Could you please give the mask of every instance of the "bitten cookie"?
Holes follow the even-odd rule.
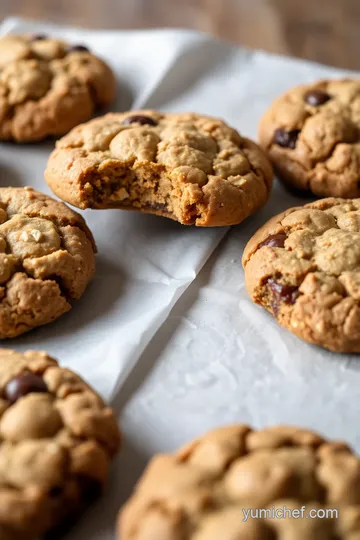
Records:
[[[109,114],[77,127],[57,143],[56,149],[50,156],[45,175],[50,188],[62,199],[80,208],[118,208],[145,212],[167,217],[186,225],[209,226],[229,225],[239,223],[262,206],[268,199],[272,183],[272,169],[267,159],[255,143],[243,137],[220,120],[195,114],[164,114],[154,111],[134,112]]]
[[[35,327],[51,322],[70,309],[72,300],[80,298],[95,271],[95,244],[91,233],[82,217],[62,203],[58,202],[51,198],[30,188],[0,188],[0,339],[14,337]]]
[[[360,80],[335,80],[331,81],[321,81],[314,84],[294,88],[275,101],[261,120],[259,131],[260,144],[270,157],[280,178],[289,185],[302,190],[309,190],[319,197],[333,196],[349,198],[360,197]]]
[[[71,44],[43,35],[14,36],[10,35],[0,39],[0,140],[31,141],[40,140],[48,136],[56,136],[65,134],[73,127],[91,117],[95,109],[110,104],[115,97],[115,78],[110,68],[81,44]]]
[[[360,536],[360,461],[344,443],[329,442],[311,431],[295,427],[276,427],[255,431],[244,425],[236,425],[212,431],[174,454],[156,456],[151,462],[129,501],[120,515],[118,530],[120,540],[311,540],[352,540]],[[277,519],[263,513],[256,518],[256,510],[284,511],[284,507],[291,511],[304,509],[304,518],[298,519],[285,516]],[[335,513],[324,515],[327,509],[338,511],[338,520]],[[311,511],[313,519],[306,519]]]
[[[274,217],[267,223],[251,238],[244,251],[243,260],[247,290],[253,301],[263,306],[275,316],[280,324],[310,343],[316,344],[337,352],[360,352],[360,199],[349,200],[328,198],[297,208],[292,208]]]
[[[120,434],[113,412],[93,390],[74,372],[60,367],[55,360],[43,352],[31,351],[22,354],[6,349],[0,349],[0,540],[38,540],[45,532],[69,523],[94,499],[100,494],[107,478],[110,461],[119,448]]]

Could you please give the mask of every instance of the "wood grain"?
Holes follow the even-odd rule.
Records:
[[[115,28],[120,29],[166,27],[183,27],[196,29],[211,33],[232,42],[273,52],[284,53],[346,68],[360,69],[359,51],[360,47],[360,0],[0,0],[0,19],[10,15],[16,15],[93,28]]]

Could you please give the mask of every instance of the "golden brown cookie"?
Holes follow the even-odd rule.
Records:
[[[304,340],[338,352],[360,352],[360,199],[346,200],[337,198],[328,198],[296,208],[292,208],[274,217],[257,231],[246,246],[243,256],[243,261],[247,289],[253,301],[263,306],[275,316],[280,324]]]
[[[115,97],[115,78],[110,68],[83,45],[71,44],[43,35],[27,35],[20,36],[10,35],[0,39],[0,140],[31,141],[41,140],[48,136],[56,136],[65,134],[73,127],[91,117],[95,109],[110,104]]]
[[[255,143],[243,137],[220,120],[195,114],[164,114],[154,111],[134,111],[126,113],[113,113],[78,126],[58,142],[55,151],[51,154],[45,174],[48,184],[60,198],[80,208],[117,208],[142,211],[170,218],[186,225],[209,226],[229,225],[239,223],[266,203],[269,196],[272,183],[272,169],[267,159]]]
[[[0,188],[0,339],[14,337],[35,327],[49,323],[71,309],[72,301],[80,298],[94,273],[96,247],[91,233],[82,217],[63,204],[46,195],[35,191],[31,188]]]
[[[292,89],[274,102],[262,118],[259,129],[260,144],[268,154],[280,178],[289,185],[302,190],[308,190],[321,197],[329,196],[351,198],[360,196],[360,80],[330,80],[302,86]]]
[[[118,530],[120,540],[330,540],[354,540],[360,536],[360,461],[344,443],[329,442],[311,431],[296,427],[282,426],[256,431],[244,425],[235,425],[212,431],[173,454],[161,455],[154,457],[120,515]],[[290,517],[288,512],[296,510],[298,517]],[[268,513],[256,514],[261,509]]]
[[[30,351],[22,354],[6,349],[0,349],[0,540],[38,540],[47,531],[71,521],[95,498],[100,494],[107,478],[110,461],[120,447],[120,433],[113,412],[103,401],[100,396],[76,374],[68,369],[59,367],[57,362],[44,352]]]

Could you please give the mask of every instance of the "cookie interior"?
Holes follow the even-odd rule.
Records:
[[[50,186],[57,195],[80,208],[116,208],[136,210],[165,216],[187,225],[228,225],[240,222],[266,202],[271,188],[272,174],[270,165],[260,149],[221,121],[192,114],[161,114],[155,111],[140,111],[133,113],[108,115],[76,128],[59,142],[49,161],[45,175]]]

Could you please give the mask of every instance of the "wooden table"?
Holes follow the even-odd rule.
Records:
[[[17,15],[94,28],[117,28],[184,27],[202,30],[239,44],[306,58],[346,68],[360,69],[360,0],[0,0],[0,19],[9,15]]]

